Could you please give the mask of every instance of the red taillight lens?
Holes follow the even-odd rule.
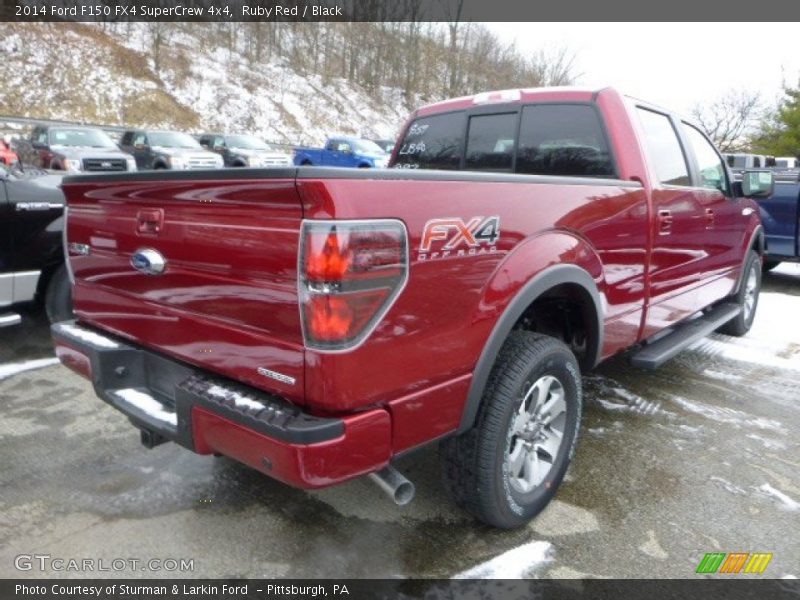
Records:
[[[300,261],[300,297],[305,341],[308,346],[320,349],[339,350],[355,346],[369,334],[386,312],[402,289],[406,279],[408,267],[407,234],[402,222],[391,220],[369,221],[305,221],[303,225]]]
[[[312,281],[337,281],[343,278],[349,269],[351,258],[346,248],[342,251],[339,241],[339,236],[336,232],[319,234],[311,233],[305,237],[306,245],[305,276]]]

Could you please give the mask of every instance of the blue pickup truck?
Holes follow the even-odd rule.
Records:
[[[783,170],[775,169],[775,191],[769,199],[759,199],[758,203],[765,232],[767,254],[765,258],[764,269],[770,270],[782,262],[800,262],[800,170],[796,169]]]
[[[350,137],[332,137],[327,140],[324,148],[308,148],[300,147],[294,149],[294,164],[300,166],[324,166],[362,168],[386,168],[390,156],[383,149],[373,142],[368,140]]]

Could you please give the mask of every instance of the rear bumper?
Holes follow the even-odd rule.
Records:
[[[285,483],[304,488],[325,487],[377,470],[388,464],[391,453],[391,420],[387,410],[375,409],[339,418],[319,417],[306,413],[279,397],[242,385],[125,342],[101,332],[70,321],[53,325],[52,330],[57,355],[65,365],[91,381],[98,396],[128,417],[151,444],[166,439],[201,454],[219,453],[233,458]]]

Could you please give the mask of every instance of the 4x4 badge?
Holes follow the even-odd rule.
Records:
[[[462,219],[457,217],[432,219],[426,223],[421,239],[418,258],[422,260],[479,254],[497,251],[496,245],[500,235],[500,216],[493,216],[487,217],[477,216],[471,218],[466,222]]]

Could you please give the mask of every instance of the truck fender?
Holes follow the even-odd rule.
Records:
[[[497,357],[502,346],[514,326],[533,301],[546,292],[556,286],[569,283],[582,287],[593,301],[596,317],[596,346],[592,366],[600,361],[603,344],[603,304],[595,279],[583,268],[574,264],[556,264],[546,268],[531,278],[512,299],[496,322],[484,346],[473,372],[473,376],[457,433],[462,433],[470,429],[474,424],[486,384]]]

